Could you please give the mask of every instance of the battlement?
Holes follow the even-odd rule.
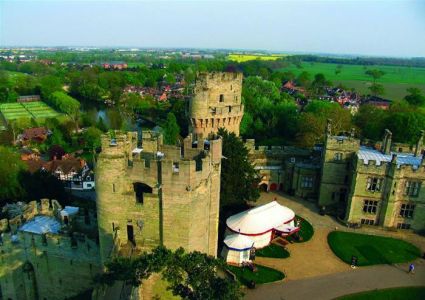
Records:
[[[198,72],[196,80],[196,84],[207,84],[212,81],[218,81],[222,82],[231,81],[242,81],[244,75],[240,72]]]
[[[352,137],[342,136],[328,136],[326,142],[326,148],[330,150],[340,150],[357,151],[360,147],[360,140]]]

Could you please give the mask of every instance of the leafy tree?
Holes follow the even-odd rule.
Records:
[[[54,107],[60,111],[68,115],[72,120],[73,121],[76,128],[78,131],[79,126],[78,121],[79,123],[79,116],[80,102],[72,97],[61,91],[56,91],[51,94],[47,101]]]
[[[384,94],[384,89],[383,85],[377,83],[377,80],[383,76],[386,73],[378,69],[369,69],[365,71],[365,74],[371,77],[372,79],[372,83],[369,89],[371,92],[371,94],[375,96],[382,95]]]
[[[312,147],[315,143],[323,141],[324,135],[324,128],[325,128],[327,119],[332,119],[332,131],[334,134],[338,134],[349,131],[351,126],[351,115],[349,111],[344,109],[338,104],[325,101],[314,100],[306,106],[304,112],[301,114],[299,122],[299,128],[297,136],[297,144],[304,147]]]
[[[371,77],[372,77],[373,83],[377,83],[375,82],[384,75],[386,73],[378,69],[369,69],[367,70],[366,70],[365,74]]]
[[[311,88],[313,92],[314,95],[320,95],[324,94],[325,90],[326,87],[332,84],[328,81],[322,73],[319,73],[315,75],[314,79],[311,84]]]
[[[14,201],[19,198],[23,195],[24,191],[21,185],[19,178],[20,173],[25,170],[26,166],[24,164],[21,160],[18,154],[11,148],[0,146],[0,200],[0,208],[8,201]]]
[[[124,281],[135,286],[141,285],[143,280],[148,278],[154,273],[162,273],[162,278],[167,281],[169,285],[168,289],[172,291],[174,295],[182,297],[184,299],[213,299],[234,300],[241,299],[243,295],[237,282],[222,278],[217,273],[217,269],[222,269],[226,267],[223,262],[205,254],[198,252],[185,253],[182,247],[173,252],[163,247],[157,247],[150,253],[145,253],[135,258],[118,257],[114,259],[106,264],[106,272],[97,277],[96,281],[101,284],[111,285],[117,280]]]
[[[45,76],[40,79],[40,84],[41,94],[44,99],[48,99],[54,92],[58,91],[62,91],[62,85],[63,85],[60,79],[56,76],[52,75],[47,75],[49,76]]]
[[[108,129],[102,117],[99,117],[98,121],[96,123],[96,127],[103,132],[106,132]]]
[[[375,96],[383,95],[385,92],[383,84],[373,83],[368,87],[371,92],[372,95]]]
[[[375,106],[366,104],[361,106],[358,112],[354,118],[354,122],[357,127],[360,128],[360,131],[363,137],[376,141],[381,139],[386,125],[387,120],[388,112],[379,108]]]
[[[303,71],[297,76],[296,81],[298,84],[305,88],[308,88],[310,84],[311,80],[311,77],[309,73],[305,71]]]
[[[97,128],[95,127],[89,127],[84,131],[83,136],[85,147],[91,150],[93,155],[93,160],[94,162],[94,157],[97,147],[98,149],[101,145],[101,136],[103,132]]]
[[[410,88],[406,90],[410,93],[403,98],[411,105],[416,106],[424,106],[425,104],[425,97],[418,88]]]
[[[223,139],[222,151],[223,157],[222,163],[221,178],[220,203],[222,207],[244,204],[247,201],[255,201],[259,196],[259,191],[257,187],[259,182],[259,177],[257,172],[252,165],[248,158],[248,151],[241,140],[234,133],[230,133],[226,130],[220,127],[218,133]]]
[[[166,122],[165,122],[163,127],[164,133],[164,142],[165,144],[174,145],[177,143],[180,131],[180,129],[175,116],[171,111],[167,116]]]

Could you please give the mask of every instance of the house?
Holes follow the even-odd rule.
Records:
[[[36,128],[31,128],[25,129],[23,133],[18,139],[24,144],[26,144],[31,142],[35,142],[40,143],[44,142],[51,133],[47,128],[43,127],[34,127]]]
[[[121,70],[126,69],[128,68],[128,64],[126,62],[120,61],[113,61],[111,62],[106,62],[101,64],[104,69],[115,70]]]
[[[66,186],[66,188],[78,190],[89,190],[93,189],[95,185],[94,180],[94,175],[84,159],[77,158],[68,154],[62,157],[62,159],[54,159],[46,162],[38,157],[32,159],[24,160],[28,167],[29,172],[33,173],[39,170],[42,170],[50,173],[62,181]]]
[[[384,110],[388,110],[390,106],[391,102],[391,100],[390,100],[375,96],[370,96],[364,99],[363,100],[361,104],[364,105],[366,104],[371,105]]]

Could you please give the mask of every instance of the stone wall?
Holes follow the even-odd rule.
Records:
[[[49,204],[49,199],[44,199],[40,202],[32,202],[25,206],[23,214],[9,220],[10,226],[7,232],[3,231],[0,246],[0,288],[4,299],[22,299],[26,300],[39,299],[62,299],[76,295],[92,287],[94,276],[99,273],[101,269],[98,244],[81,233],[74,233],[72,237],[67,233],[41,235],[16,230],[19,226],[36,215],[41,214],[54,217],[57,211],[61,209],[60,205],[54,200]],[[92,226],[96,226],[94,220]],[[11,235],[15,236],[13,241]]]
[[[102,261],[108,260],[114,247],[122,247],[128,244],[140,251],[149,250],[159,245],[164,245],[172,250],[182,246],[189,251],[197,250],[215,256],[217,251],[221,158],[221,138],[215,138],[208,141],[199,140],[195,144],[189,137],[185,140],[182,148],[162,144],[162,136],[143,131],[142,138],[143,151],[139,154],[133,154],[132,149],[125,145],[132,145],[133,134],[121,134],[116,132],[117,145],[111,145],[108,135],[103,137],[102,152],[99,156],[96,168],[99,232]],[[142,195],[138,194],[136,184],[144,187]]]

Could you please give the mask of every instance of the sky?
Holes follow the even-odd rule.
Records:
[[[11,46],[83,46],[106,47],[159,47],[264,50],[287,52],[349,54],[362,55],[414,57],[425,57],[425,0],[348,1],[344,0],[334,1],[302,0],[294,1],[207,1],[203,0],[193,1],[68,1],[62,0],[40,1],[0,0],[0,47]]]

